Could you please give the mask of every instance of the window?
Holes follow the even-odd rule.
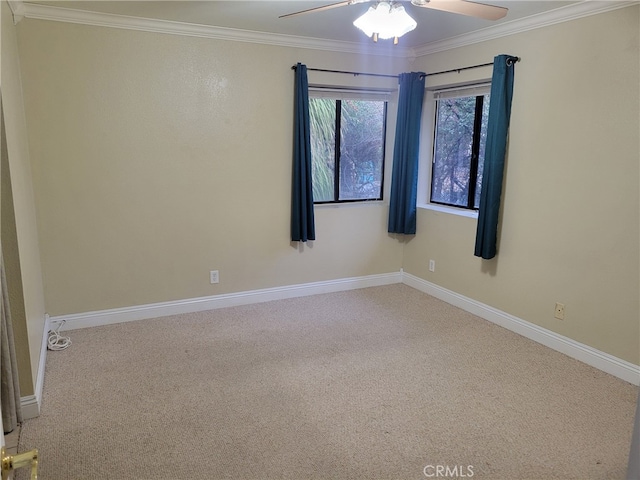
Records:
[[[372,98],[355,93],[351,95],[337,92],[318,92],[310,89],[309,109],[310,113],[310,130],[314,203],[332,203],[356,201],[382,200],[387,105],[386,98]]]
[[[478,210],[482,185],[483,169],[489,107],[490,85],[483,84],[433,92],[436,106],[433,155],[431,173],[431,203],[439,204],[473,210]]]

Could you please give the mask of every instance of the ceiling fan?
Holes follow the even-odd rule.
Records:
[[[416,23],[405,11],[400,3],[408,0],[381,0],[374,3],[365,14],[354,21],[354,25],[364,31],[368,36],[372,36],[375,42],[378,38],[394,38],[394,44],[398,44],[398,38],[416,27]],[[497,20],[506,16],[508,9],[504,7],[480,3],[468,0],[410,0],[413,6],[427,8],[490,20]],[[278,18],[286,18],[299,15],[318,12],[340,7],[363,3],[368,3],[373,0],[345,0],[339,2],[282,15]]]
[[[489,20],[497,20],[504,17],[507,13],[508,9],[505,7],[485,4],[467,0],[411,0],[411,4],[418,7],[422,7],[481,18]],[[282,15],[278,18],[283,18],[327,10],[339,7],[362,3],[368,3],[372,0],[345,0],[339,2]]]

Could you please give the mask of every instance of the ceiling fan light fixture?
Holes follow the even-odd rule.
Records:
[[[361,16],[352,23],[369,37],[374,36],[374,38],[387,39],[394,38],[394,44],[398,44],[396,39],[415,29],[417,25],[414,19],[407,14],[403,6],[390,2],[382,1],[371,7]]]

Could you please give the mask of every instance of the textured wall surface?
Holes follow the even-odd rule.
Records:
[[[387,205],[383,202],[337,208],[319,207],[316,214],[316,242],[301,249],[289,241],[293,114],[293,73],[290,67],[299,61],[311,67],[399,72],[405,69],[405,60],[382,57],[372,60],[344,54],[59,23],[27,19],[19,24],[22,72],[39,221],[47,310],[53,316],[287,285],[399,271],[403,245],[386,234]],[[352,77],[322,78],[311,72],[308,81],[337,84]],[[220,284],[209,285],[209,270],[220,270]],[[375,85],[396,88],[393,78]],[[361,76],[360,85],[379,79]],[[393,136],[393,113],[387,131]],[[391,153],[387,153],[387,167],[391,167]]]

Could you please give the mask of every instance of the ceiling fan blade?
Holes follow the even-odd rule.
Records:
[[[335,8],[350,5],[354,3],[360,3],[352,0],[343,1],[318,7],[308,9],[287,14],[279,16],[278,18],[283,18],[295,16],[314,12],[318,12]]]
[[[412,4],[416,6],[434,9],[447,12],[461,14],[491,20],[497,20],[506,16],[508,10],[507,8],[464,0],[412,0]]]

